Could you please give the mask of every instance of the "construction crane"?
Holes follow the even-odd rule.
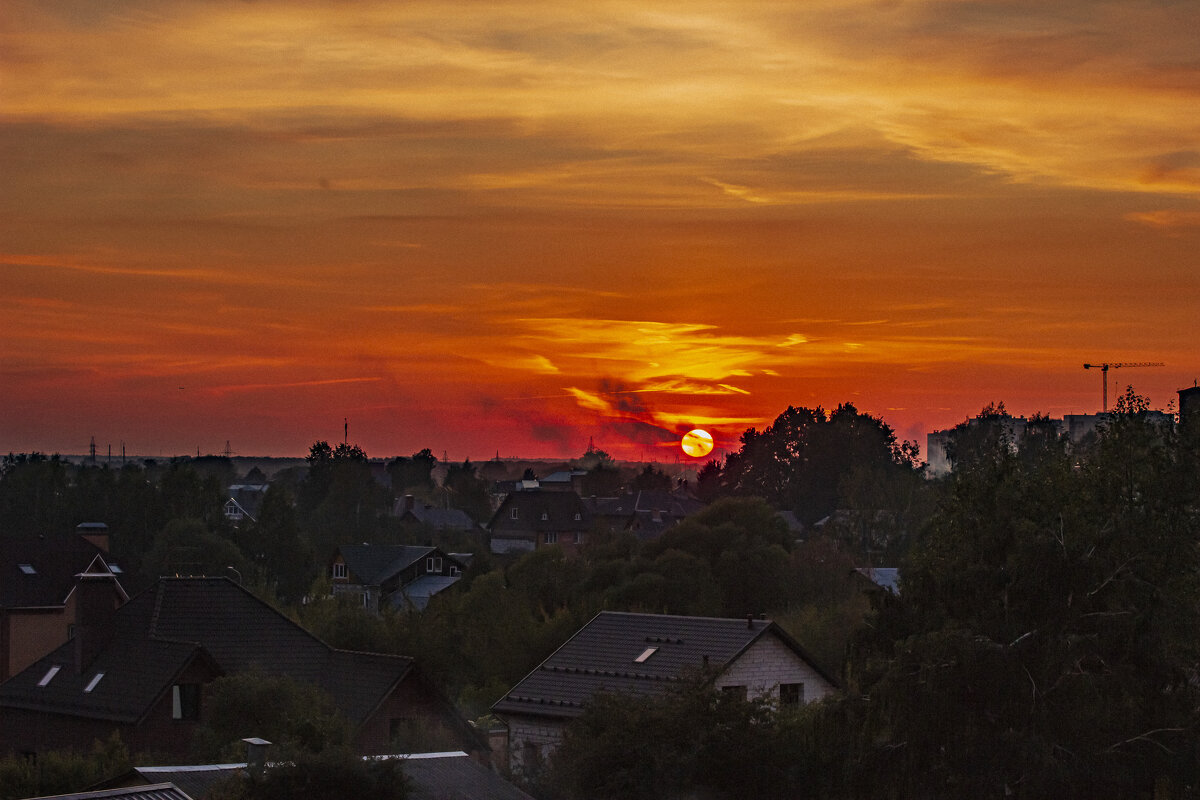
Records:
[[[1107,378],[1107,374],[1110,368],[1135,367],[1152,367],[1165,366],[1164,362],[1104,362],[1096,364],[1086,363],[1082,366],[1086,369],[1096,368],[1101,370],[1102,378],[1103,402],[1103,411],[1107,413],[1107,393],[1108,389]]]

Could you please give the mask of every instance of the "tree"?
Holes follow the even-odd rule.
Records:
[[[789,407],[763,432],[750,428],[742,434],[742,448],[726,457],[721,478],[724,493],[764,498],[776,508],[793,510],[802,522],[810,524],[825,517],[838,508],[843,481],[853,468],[875,469],[878,479],[886,480],[913,472],[917,469],[915,445],[898,442],[892,429],[880,419],[861,413],[851,404],[842,404],[830,414],[820,408]]]
[[[252,671],[221,677],[207,685],[205,694],[206,722],[195,734],[192,747],[201,761],[236,760],[244,755],[243,738],[260,737],[271,741],[275,748],[275,757],[281,759],[303,753],[316,753],[348,744],[350,740],[350,725],[335,707],[331,698],[315,686],[298,682],[287,677]]]
[[[239,775],[216,787],[208,796],[214,800],[292,800],[297,797],[309,800],[342,800],[346,798],[360,798],[364,800],[402,800],[410,796],[409,784],[403,774],[400,759],[388,758],[365,760],[355,755],[348,747],[326,749],[316,753],[302,753],[290,760],[271,764],[260,774]]]
[[[1040,451],[1019,454],[1000,436],[949,479],[949,494],[904,569],[903,598],[880,595],[872,622],[852,649],[851,670],[856,695],[871,698],[863,707],[858,757],[861,775],[883,774],[901,795],[937,797],[986,796],[1048,797],[1149,796],[1157,783],[1195,784],[1196,684],[1198,604],[1196,487],[1180,480],[1180,454],[1172,433],[1157,428],[1133,405],[1119,410],[1090,452],[1070,452],[1061,440],[1044,441]]]

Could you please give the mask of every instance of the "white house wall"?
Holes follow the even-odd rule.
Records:
[[[767,635],[760,638],[719,676],[714,684],[719,688],[745,686],[748,698],[768,696],[777,701],[779,697],[779,684],[804,684],[803,702],[811,702],[822,698],[834,691],[834,687],[811,666],[774,635]]]

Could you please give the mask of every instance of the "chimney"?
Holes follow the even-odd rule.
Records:
[[[409,494],[404,495],[404,509],[406,513],[413,510],[415,503],[414,495]]]
[[[241,739],[246,745],[246,755],[247,771],[254,777],[260,777],[265,767],[267,750],[272,743],[259,737]]]
[[[747,628],[752,630],[754,627],[754,615],[751,613],[747,613],[746,618]]]
[[[116,578],[108,573],[83,573],[76,576],[78,580],[75,589],[75,619],[74,642],[75,668],[78,674],[82,674],[105,648],[114,635],[117,603]]]
[[[108,527],[105,523],[95,522],[86,522],[76,525],[76,533],[105,553],[109,553],[109,534]]]

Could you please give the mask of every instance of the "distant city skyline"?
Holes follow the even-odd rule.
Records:
[[[0,450],[84,453],[90,440],[150,456],[214,451],[301,457],[313,441],[349,438],[372,454],[406,455],[428,446],[455,458],[576,458],[590,440],[620,459],[674,460],[680,436],[694,426],[713,432],[718,452],[733,450],[743,429],[767,425],[788,406],[853,404],[923,446],[928,431],[950,427],[997,401],[1017,415],[1099,412],[1101,379],[1085,362],[1163,362],[1109,373],[1110,404],[1128,383],[1163,409],[1200,376],[1196,318],[1200,303],[1200,127],[1195,39],[1200,6],[1145,1],[1052,3],[820,0],[812,3],[524,2],[193,3],[10,0],[0,23]]]

